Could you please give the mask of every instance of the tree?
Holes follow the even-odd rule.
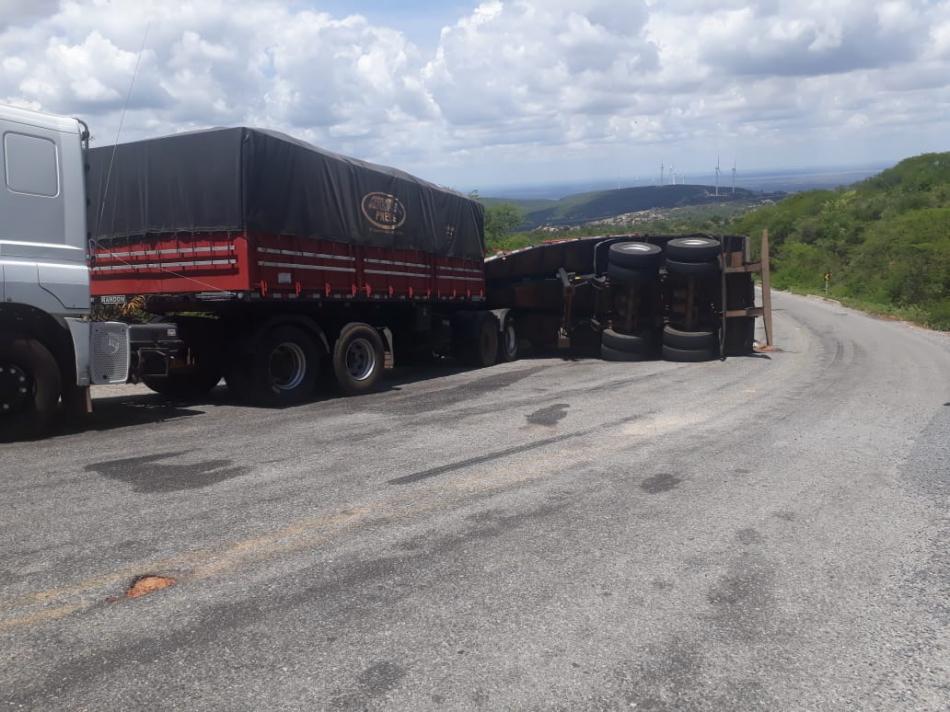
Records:
[[[485,231],[487,244],[491,247],[496,245],[523,224],[524,216],[519,208],[511,203],[502,203],[485,206]]]

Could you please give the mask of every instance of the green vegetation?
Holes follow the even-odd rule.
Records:
[[[524,217],[522,211],[512,203],[498,203],[485,206],[485,228],[486,242],[491,245],[500,243],[524,222]]]
[[[730,226],[730,232],[757,236],[768,227],[773,247],[773,283],[776,287],[811,293],[824,293],[824,274],[830,273],[829,295],[872,312],[893,314],[942,329],[950,329],[950,153],[924,155],[906,160],[873,178],[844,189],[802,193],[741,217]]]

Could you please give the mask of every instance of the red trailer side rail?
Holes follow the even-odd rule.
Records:
[[[96,246],[92,268],[92,292],[95,297],[140,295],[253,294],[265,299],[363,299],[407,301],[480,301],[485,299],[484,265],[480,261],[431,255],[420,251],[358,246],[322,240],[262,234],[203,233],[164,235],[118,239]]]

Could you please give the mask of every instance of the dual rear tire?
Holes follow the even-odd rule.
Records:
[[[720,240],[699,236],[672,239],[668,242],[665,249],[665,266],[668,274],[689,277],[701,277],[717,275],[721,272],[718,258],[721,252],[721,245]]]
[[[361,395],[374,390],[383,374],[385,355],[384,344],[379,332],[368,324],[355,322],[346,325],[334,345],[332,360],[333,370],[340,388],[346,395]]]
[[[385,351],[383,341],[377,329],[365,323],[353,322],[344,326],[334,344],[331,354],[326,354],[319,339],[308,330],[294,325],[284,325],[273,328],[257,338],[244,354],[233,362],[226,377],[229,388],[242,400],[255,405],[270,407],[290,406],[307,401],[313,397],[326,355],[340,390],[347,395],[360,395],[374,390],[383,374],[385,363]]]
[[[276,326],[265,332],[244,347],[229,365],[226,378],[229,389],[235,393],[240,400],[256,405],[275,407],[300,403],[312,397],[319,373],[320,354],[315,339],[302,328],[291,325]]]
[[[662,355],[665,360],[677,362],[697,362],[714,360],[719,358],[719,337],[717,331],[700,330],[696,331],[687,331],[668,325],[663,329],[663,338]]]
[[[453,337],[452,349],[457,360],[470,367],[477,368],[484,368],[492,366],[498,361],[500,354],[499,326],[496,317],[491,312],[462,312],[454,316],[452,321]]]
[[[610,329],[605,329],[601,335],[601,357],[605,360],[619,362],[645,361],[654,358],[655,352],[655,339],[652,331],[645,330],[634,334],[627,334]]]
[[[637,241],[623,241],[611,244],[608,251],[607,274],[612,283],[619,285],[627,285],[637,287],[646,286],[657,279],[659,267],[662,261],[662,251],[659,246],[649,243]]]

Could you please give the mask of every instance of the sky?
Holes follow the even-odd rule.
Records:
[[[723,167],[749,171],[885,163],[929,151],[950,150],[950,0],[489,0],[481,3],[450,0],[311,0],[279,3],[268,0],[0,0],[0,102],[84,118],[98,146],[212,126],[248,125],[276,129],[339,152],[406,169],[428,179],[464,190],[488,186],[637,179],[658,176],[660,163],[681,173],[708,175],[720,154]]]

